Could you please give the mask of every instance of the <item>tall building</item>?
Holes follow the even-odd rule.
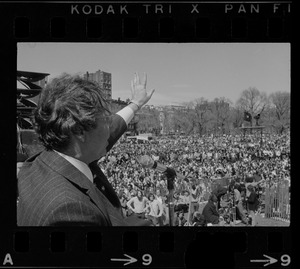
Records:
[[[87,73],[85,74],[84,75],[84,79],[86,79],[90,81],[93,81],[98,83],[100,87],[103,91],[107,100],[111,100],[112,98],[112,77],[111,73],[106,72],[99,70],[94,73],[85,72]]]

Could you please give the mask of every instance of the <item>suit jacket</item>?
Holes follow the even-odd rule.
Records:
[[[114,204],[82,173],[70,163],[54,151],[43,151],[25,162],[18,175],[19,202],[17,206],[17,225],[22,226],[83,225],[118,226],[135,225],[136,223],[125,219],[122,214],[121,207],[118,203]],[[119,115],[114,115],[112,120],[111,131],[107,152],[125,131],[127,126],[124,120]],[[108,191],[108,195],[117,196],[111,186]],[[103,173],[100,173],[100,178],[107,180]]]
[[[215,224],[219,223],[219,213],[217,211],[216,207],[212,201],[208,201],[204,208],[203,209],[202,213],[205,218],[206,222],[209,223]]]
[[[259,201],[256,193],[253,191],[254,192],[250,192],[250,195],[247,201],[248,207],[249,210],[256,211],[258,207],[259,203]]]

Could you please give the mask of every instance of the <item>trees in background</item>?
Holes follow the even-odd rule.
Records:
[[[223,134],[229,131],[231,127],[231,111],[230,106],[231,108],[232,104],[230,100],[225,98],[226,97],[223,97],[219,98],[215,98],[211,104],[211,122],[214,133],[219,133]]]
[[[257,88],[253,87],[249,87],[249,88],[243,91],[241,95],[236,104],[236,105],[239,109],[247,112],[250,116],[249,118],[250,126],[254,126],[253,122],[256,116],[261,116],[265,109],[268,108],[269,102],[269,100],[266,94],[259,91]]]
[[[153,132],[160,133],[161,129],[159,118],[159,114],[163,113],[164,117],[163,122],[165,133],[173,133],[196,134],[200,135],[209,134],[219,135],[233,133],[245,123],[244,112],[246,111],[252,116],[247,126],[254,126],[258,124],[266,127],[267,131],[281,133],[288,129],[290,125],[290,92],[277,92],[268,96],[254,87],[250,87],[242,91],[240,97],[234,105],[229,99],[222,96],[210,101],[202,97],[177,106],[167,106],[158,108],[149,106],[144,107],[139,113],[138,118],[137,128],[140,133],[145,132]],[[255,118],[259,114],[259,119]]]
[[[137,123],[137,131],[140,133],[147,133],[149,132],[154,133],[158,133],[160,128],[159,117],[159,112],[157,109],[147,106],[148,107],[144,107],[141,112],[138,112],[137,117],[138,118]]]
[[[269,113],[270,123],[273,128],[280,134],[284,132],[285,130],[289,128],[290,124],[290,93],[286,92],[277,92],[270,95],[270,106]]]
[[[209,128],[208,124],[210,121],[210,114],[212,109],[209,102],[205,99],[202,97],[198,99],[197,99],[191,103],[193,110],[191,110],[194,129],[199,135],[202,135],[207,132]]]

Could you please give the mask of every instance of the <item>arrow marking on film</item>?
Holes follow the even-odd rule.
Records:
[[[132,263],[137,262],[137,259],[134,258],[126,254],[123,255],[127,257],[127,259],[122,258],[124,259],[116,258],[111,258],[111,261],[120,261],[127,262],[123,265],[125,266]]]
[[[269,265],[277,262],[278,260],[269,256],[268,256],[264,254],[263,256],[269,259],[259,260],[250,260],[250,262],[266,262],[268,263],[264,264],[264,266],[268,266]]]

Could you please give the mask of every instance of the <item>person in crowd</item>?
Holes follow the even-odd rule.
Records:
[[[190,199],[191,203],[192,211],[195,212],[197,211],[199,207],[200,197],[202,190],[201,192],[201,188],[200,184],[196,185],[198,184],[192,184],[191,189],[190,187],[191,201]]]
[[[234,193],[234,202],[235,204],[237,217],[239,217],[244,224],[248,224],[248,221],[243,207],[241,194],[238,189],[239,189],[239,184],[237,184],[234,180],[229,187],[229,191],[231,192],[232,190]]]
[[[256,218],[256,214],[255,214],[258,208],[259,201],[258,200],[257,195],[253,186],[250,184],[248,187],[248,189],[250,193],[249,198],[248,196],[247,202],[248,206],[249,214],[251,217],[251,224],[252,226],[256,226],[257,222]]]
[[[189,205],[188,204],[190,203],[191,199],[189,190],[185,190],[183,193],[182,200],[184,203],[185,204]]]
[[[163,223],[159,222],[159,218],[162,216],[163,212],[163,209],[162,204],[157,198],[156,199],[153,193],[150,193],[148,197],[148,200],[146,208],[146,218],[152,221],[153,225],[156,226],[162,226],[162,224]]]
[[[179,210],[178,205],[180,200],[179,199],[179,192],[175,191],[173,195],[174,210],[174,211],[179,212]]]
[[[126,204],[129,209],[139,218],[144,219],[146,211],[148,199],[144,196],[141,190],[138,190],[137,192],[137,196],[131,198]]]
[[[124,218],[120,201],[114,189],[98,165],[98,160],[105,156],[126,130],[128,124],[139,109],[149,101],[154,91],[147,92],[146,87],[147,82],[146,73],[143,82],[136,73],[131,86],[132,99],[130,103],[116,114],[110,112],[102,90],[98,84],[80,77],[64,74],[54,79],[42,90],[34,116],[34,125],[40,140],[44,146],[44,150],[26,160],[18,174],[18,182],[19,200],[17,208],[17,225],[22,226],[94,225],[105,226],[150,225],[150,221],[142,221],[132,218]]]
[[[200,212],[196,211],[195,211],[193,215],[192,222],[192,226],[199,226],[203,227],[206,226],[206,221],[204,215],[203,216]]]
[[[159,216],[157,218],[159,226],[163,226],[167,219],[168,219],[167,212],[168,214],[168,210],[166,204],[167,197],[162,195],[161,192],[160,188],[157,188],[155,194],[156,192],[155,198],[161,206],[162,208],[161,214],[159,214]]]
[[[215,194],[217,198],[217,209],[220,208],[221,197],[227,193],[227,188],[223,186],[220,184],[216,184],[216,188],[213,191],[214,195]]]
[[[217,196],[213,193],[212,193],[209,199],[209,200],[203,209],[202,213],[205,219],[206,223],[217,224],[219,224],[219,214],[216,206],[218,201]]]
[[[264,180],[264,178],[260,179],[262,180],[257,181],[256,182],[254,177],[250,175],[251,176],[246,177],[246,178],[245,182],[246,181],[245,185],[246,191],[246,195],[247,199],[249,197],[251,193],[248,187],[248,186],[252,185],[251,186],[255,188],[259,186],[259,184],[261,184]]]
[[[175,224],[173,225],[178,226],[186,226],[187,222],[187,221],[184,215],[184,211],[182,209],[181,211],[177,212],[175,220]]]
[[[184,211],[182,212],[187,213],[189,208],[189,199],[190,199],[189,195],[189,191],[185,190],[182,194],[179,194],[179,195],[176,206],[175,207],[175,211]],[[177,200],[177,197],[176,198]]]
[[[126,216],[128,216],[127,204],[127,200],[125,195],[123,191],[119,191],[118,196],[121,204],[123,215],[124,216],[128,217]]]

